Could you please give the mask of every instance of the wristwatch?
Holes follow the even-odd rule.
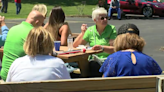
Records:
[[[101,47],[104,52],[104,47],[102,45]]]

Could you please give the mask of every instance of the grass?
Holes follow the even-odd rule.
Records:
[[[48,13],[47,17],[48,16],[51,9],[55,6],[61,6],[63,9],[67,17],[68,16],[79,16],[80,14],[77,8],[77,6],[80,6],[82,1],[84,0],[22,0],[22,7],[21,11],[19,15],[16,15],[16,7],[14,2],[13,2],[14,0],[11,1],[9,0],[8,7],[8,12],[6,13],[0,13],[0,15],[5,16],[6,19],[13,19],[22,18],[26,18],[29,13],[34,5],[40,3],[46,4],[48,9]],[[95,3],[96,0],[90,0],[88,3],[88,0],[86,0],[86,4],[84,9],[83,12],[84,16],[90,16],[92,12],[92,7],[93,9],[96,5],[96,1]],[[91,1],[95,1],[93,2],[91,4]]]

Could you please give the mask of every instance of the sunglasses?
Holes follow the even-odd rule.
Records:
[[[99,19],[104,20],[105,18],[108,19],[108,17],[107,17],[102,17]]]

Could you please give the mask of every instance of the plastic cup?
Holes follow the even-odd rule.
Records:
[[[55,50],[57,51],[61,51],[60,50],[61,41],[54,41]]]

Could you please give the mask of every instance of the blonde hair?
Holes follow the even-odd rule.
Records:
[[[38,11],[45,17],[46,17],[47,11],[47,6],[43,4],[38,4],[34,5],[35,6],[31,9],[34,10]]]
[[[100,14],[107,14],[107,10],[106,12],[105,8],[101,7],[97,7],[93,10],[92,15],[92,20],[96,19]]]
[[[27,37],[23,47],[26,54],[33,57],[37,55],[35,54],[38,54],[47,55],[53,51],[54,45],[54,40],[51,35],[47,30],[40,26],[41,27],[36,27],[31,30]]]
[[[141,52],[143,51],[143,47],[144,47],[146,43],[145,43],[144,39],[136,34],[132,33],[124,33],[126,34],[122,34],[118,35],[114,41],[114,51],[116,52],[117,51],[129,49],[133,49]]]

